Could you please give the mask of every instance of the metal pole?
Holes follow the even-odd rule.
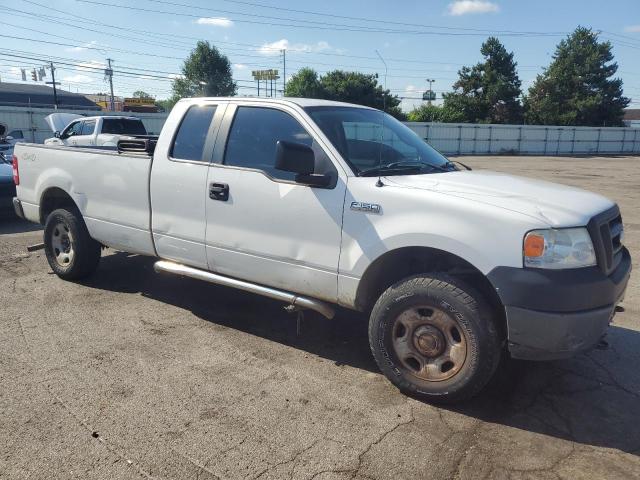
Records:
[[[109,58],[107,59],[108,63],[108,73],[110,88],[110,109],[111,111],[115,111],[114,95],[113,88],[113,81],[112,79],[113,75],[113,71],[111,67],[111,65],[112,59]]]
[[[53,62],[50,62],[50,66],[52,78],[52,82],[54,99],[54,109],[56,109],[57,111],[58,105],[57,90],[56,86],[55,75],[55,68]]]
[[[518,153],[522,153],[522,135],[523,127],[521,126],[519,126],[518,146]]]
[[[286,96],[286,49],[282,49],[283,59],[283,92],[282,96]]]
[[[597,148],[596,153],[600,153],[600,145],[602,129],[600,127],[598,130],[597,144]]]

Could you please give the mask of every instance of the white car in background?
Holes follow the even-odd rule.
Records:
[[[45,120],[54,133],[54,137],[45,140],[44,144],[51,145],[89,147],[99,146],[116,147],[119,139],[123,137],[148,135],[143,123],[139,118],[131,116],[103,116],[85,117],[78,115],[66,113],[55,113],[45,117]]]

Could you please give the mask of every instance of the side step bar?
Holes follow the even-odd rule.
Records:
[[[244,281],[224,276],[203,270],[164,260],[159,260],[154,265],[155,272],[166,272],[189,277],[249,292],[285,302],[297,308],[314,310],[329,319],[333,318],[335,314],[335,310],[331,304],[318,300]]]

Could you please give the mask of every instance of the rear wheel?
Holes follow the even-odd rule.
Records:
[[[374,306],[369,323],[369,338],[373,354],[383,373],[401,390],[433,401],[454,402],[468,398],[479,392],[489,381],[496,369],[501,355],[500,340],[490,311],[479,294],[455,279],[442,275],[425,276],[421,275],[402,280],[385,291]]]
[[[91,238],[79,212],[62,209],[56,209],[46,219],[44,232],[45,254],[52,270],[61,278],[68,280],[76,280],[87,276],[97,269],[101,254],[101,245]]]

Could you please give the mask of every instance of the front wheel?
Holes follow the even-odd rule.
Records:
[[[385,291],[376,303],[372,311],[369,324],[369,339],[374,358],[385,376],[402,391],[433,401],[454,402],[469,398],[478,393],[488,382],[496,370],[501,355],[500,340],[491,312],[479,295],[456,279],[444,275],[420,276],[404,279]]]
[[[83,278],[92,273],[97,268],[101,255],[101,245],[90,237],[89,233],[79,212],[62,209],[56,209],[48,216],[45,223],[44,234],[45,254],[51,269],[61,278],[67,280],[75,280]]]

